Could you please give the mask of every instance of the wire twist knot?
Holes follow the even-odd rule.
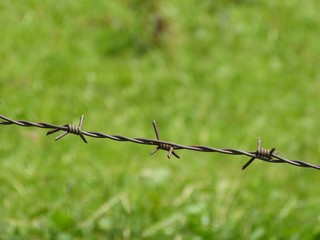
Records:
[[[272,150],[263,148],[258,148],[256,152],[256,156],[260,157],[264,157],[270,159],[272,158],[272,155],[275,150],[275,148],[270,149]]]
[[[70,124],[66,124],[65,126],[67,127],[67,131],[66,132],[76,135],[81,135],[82,133],[81,127],[72,125]]]
[[[159,149],[169,151],[172,146],[168,144],[162,143],[161,142],[158,146]]]

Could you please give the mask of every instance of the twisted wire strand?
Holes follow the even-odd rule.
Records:
[[[34,127],[48,129],[52,129],[46,133],[49,135],[59,131],[65,131],[54,140],[58,140],[70,133],[71,134],[79,135],[84,142],[87,143],[85,136],[95,138],[103,138],[115,141],[126,141],[138,144],[147,145],[151,145],[158,146],[149,154],[153,154],[159,150],[163,150],[168,151],[168,157],[169,159],[172,153],[175,157],[180,158],[174,150],[186,150],[202,152],[210,152],[231,155],[243,155],[251,158],[242,168],[243,170],[247,167],[256,159],[271,163],[286,163],[295,166],[315,169],[320,170],[320,165],[310,163],[300,160],[291,160],[281,157],[275,152],[275,148],[268,150],[270,149],[261,148],[261,142],[259,138],[258,143],[258,149],[255,151],[246,151],[230,148],[216,148],[208,146],[198,145],[186,145],[160,140],[159,130],[154,120],[153,124],[157,139],[139,138],[135,138],[119,135],[111,135],[100,132],[90,131],[82,131],[83,115],[81,116],[79,126],[75,126],[70,124],[66,124],[62,126],[40,122],[34,122],[23,120],[14,120],[0,114],[0,118],[4,121],[0,121],[0,125],[17,125],[23,127]]]

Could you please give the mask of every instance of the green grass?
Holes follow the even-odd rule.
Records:
[[[282,157],[320,163],[320,140],[317,128],[320,116],[319,93],[320,88],[319,59],[320,54],[318,9],[320,5],[318,1],[221,1],[128,1],[41,1],[5,1],[0,2],[0,60],[0,113],[11,118],[59,124],[78,123],[81,114],[86,114],[83,129],[127,136],[155,138],[151,123],[156,118],[162,139],[185,144],[197,144],[255,151],[257,137],[262,137],[263,148],[276,147]],[[244,157],[182,151],[178,153],[182,159],[167,159],[164,151],[149,157],[152,147],[89,138],[86,146],[79,137],[69,136],[55,143],[54,136],[45,137],[45,130],[3,125],[0,136],[0,239],[253,239],[320,239],[320,191],[317,185],[320,172],[281,164],[272,164],[256,161],[243,173],[240,168],[248,159]]]

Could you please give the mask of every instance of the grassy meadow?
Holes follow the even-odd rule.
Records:
[[[78,124],[80,116],[84,114],[83,130],[137,137],[155,138],[151,120],[156,120],[163,140],[189,145],[194,144],[255,151],[258,137],[262,138],[262,146],[266,148],[276,147],[279,155],[291,159],[298,159],[320,164],[320,139],[318,129],[320,114],[319,94],[320,90],[320,35],[319,1],[202,0],[170,1],[166,0],[78,1],[14,1],[2,0],[0,4],[0,114],[12,118],[63,125],[69,123]],[[154,147],[101,139],[87,138],[89,144],[84,144],[78,136],[68,136],[54,143],[55,136],[45,136],[47,130],[14,126],[0,126],[0,239],[8,240],[33,239],[68,240],[79,239],[195,239],[320,239],[320,188],[316,186],[320,178],[320,171],[283,164],[271,164],[257,160],[245,171],[240,170],[249,158],[235,156],[176,150],[182,159],[168,158],[163,150],[149,156]]]

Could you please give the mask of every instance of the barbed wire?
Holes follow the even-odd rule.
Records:
[[[111,135],[99,132],[89,131],[83,131],[82,128],[84,116],[83,114],[80,118],[79,126],[75,126],[70,124],[66,124],[62,126],[48,123],[38,122],[34,122],[23,120],[13,120],[0,114],[0,125],[17,125],[23,127],[34,127],[48,129],[52,129],[47,132],[47,136],[60,131],[64,132],[55,138],[56,141],[64,137],[68,134],[72,134],[80,136],[85,143],[88,143],[85,136],[95,138],[106,138],[115,141],[126,141],[138,144],[149,145],[153,145],[157,147],[149,153],[152,155],[159,150],[163,150],[168,151],[167,157],[170,158],[172,154],[177,158],[181,158],[174,150],[186,150],[204,152],[211,152],[230,155],[243,155],[251,158],[241,169],[244,170],[256,159],[271,163],[285,163],[300,167],[311,168],[320,170],[320,165],[313,164],[299,160],[290,160],[279,156],[275,148],[270,149],[262,148],[261,145],[261,140],[259,137],[256,151],[246,151],[229,148],[216,148],[208,146],[196,145],[186,145],[160,140],[160,134],[155,120],[152,122],[156,137],[156,139],[140,138],[134,138],[118,135]]]

